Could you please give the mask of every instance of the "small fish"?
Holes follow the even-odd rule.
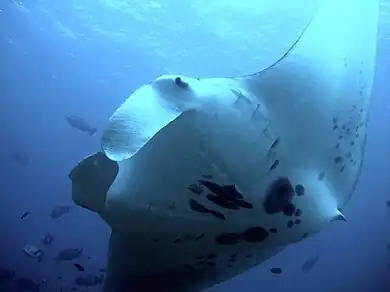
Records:
[[[85,132],[92,136],[93,135],[96,133],[97,129],[98,128],[91,127],[86,121],[79,117],[74,115],[71,115],[66,117],[66,121],[67,121],[69,125],[76,129],[77,129],[82,132]]]
[[[271,273],[276,274],[281,274],[282,273],[282,269],[280,268],[272,268],[270,269]]]
[[[82,255],[83,251],[82,249],[72,248],[65,248],[67,249],[60,250],[56,257],[57,260],[60,261],[70,261],[80,257]]]
[[[42,239],[42,244],[47,246],[50,245],[52,244],[50,243],[52,243],[54,239],[54,235],[51,233],[49,233],[45,235]]]
[[[21,166],[22,166],[26,167],[30,165],[30,158],[26,155],[20,152],[12,152],[10,155],[11,159],[15,161],[15,162]]]
[[[40,262],[42,259],[44,255],[44,252],[40,249],[32,245],[26,245],[23,249],[23,251],[28,257],[37,259]]]
[[[75,279],[75,283],[79,286],[83,286],[87,287],[96,286],[102,284],[104,276],[103,275],[95,276],[97,275],[87,274],[83,274]]]
[[[83,266],[77,263],[72,264],[79,270],[79,271],[84,272],[85,270]]]
[[[317,254],[316,256],[305,261],[302,266],[302,271],[303,273],[307,273],[312,270],[318,261],[319,260],[319,256]]]
[[[51,212],[50,217],[53,219],[57,219],[61,217],[65,214],[69,213],[70,209],[70,206],[64,205],[61,205],[54,207]]]
[[[20,219],[23,219],[27,217],[30,213],[31,212],[27,211],[23,213],[22,214],[20,217]]]

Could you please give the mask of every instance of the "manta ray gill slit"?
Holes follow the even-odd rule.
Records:
[[[176,77],[175,80],[175,84],[179,87],[183,89],[187,89],[189,88],[189,84],[181,79],[180,77]]]

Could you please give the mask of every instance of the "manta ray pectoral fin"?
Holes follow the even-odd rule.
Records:
[[[104,205],[106,200],[107,192],[114,180],[118,172],[118,167],[117,162],[112,161],[105,156],[103,152],[97,152],[87,157],[77,164],[70,172],[69,177],[72,182],[72,200],[78,205],[95,212],[100,213],[105,207]]]
[[[374,76],[379,3],[375,0],[347,0],[343,1],[325,0],[320,7],[319,12],[287,53],[277,62],[261,72],[241,78],[247,90],[262,101],[270,121],[269,128],[279,135],[281,143],[276,150],[286,158],[279,163],[292,171],[304,170],[311,174],[318,174],[318,181],[326,183],[327,195],[332,197],[327,201],[334,203],[334,208],[342,208],[351,197],[360,173],[363,157],[371,97],[371,92]]]

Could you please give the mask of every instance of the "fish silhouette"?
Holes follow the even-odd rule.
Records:
[[[83,119],[82,118],[75,115],[69,115],[71,116],[66,116],[66,120],[70,126],[71,126],[76,129],[77,129],[82,132],[85,132],[92,136],[93,135],[96,133],[97,129],[97,128],[91,126]]]

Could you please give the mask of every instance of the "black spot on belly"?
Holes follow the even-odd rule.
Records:
[[[204,192],[204,188],[200,185],[196,184],[190,184],[192,185],[188,186],[188,189],[192,192],[198,195],[200,195]]]
[[[271,171],[275,169],[279,164],[279,160],[275,160],[273,164],[270,166],[269,170]]]
[[[274,234],[277,233],[277,229],[275,228],[271,228],[269,231],[269,232]]]
[[[228,200],[233,200],[242,199],[244,198],[242,194],[238,192],[235,186],[236,185],[222,185],[222,186],[212,182],[203,180],[199,180],[199,183],[206,187],[206,188],[214,194],[218,196],[222,197]]]
[[[276,274],[281,274],[282,272],[281,268],[272,268],[270,269],[271,273]]]
[[[273,143],[271,146],[271,150],[272,149],[276,148],[280,141],[280,138],[277,138]]]
[[[302,222],[301,219],[299,219],[297,218],[294,223],[298,225]]]
[[[217,211],[212,210],[211,209],[209,213],[218,218],[218,219],[225,220],[226,220],[225,216],[221,213]]]
[[[200,255],[195,258],[195,259],[200,260],[204,258],[202,257],[204,256]]]
[[[206,213],[210,213],[210,210],[208,209],[204,206],[199,203],[195,200],[194,199],[190,199],[189,202],[190,207],[193,211],[206,214]]]
[[[211,202],[223,208],[233,210],[238,210],[239,208],[240,207],[231,202],[223,197],[218,196],[209,194],[208,196],[207,194],[207,199]]]
[[[295,187],[295,192],[297,195],[298,196],[303,196],[305,193],[305,189],[303,185],[299,184],[298,183]]]
[[[272,182],[267,192],[266,198],[263,203],[263,208],[267,214],[275,214],[282,211],[288,205],[289,205],[294,195],[294,189],[290,182],[288,178],[279,178]]]
[[[253,205],[250,203],[244,200],[233,200],[234,203],[239,206],[243,208],[249,209],[253,209]]]
[[[288,216],[292,216],[295,212],[296,210],[295,206],[291,203],[286,206],[285,207],[283,210],[284,215]]]
[[[300,215],[301,217],[302,211],[300,209],[296,209],[295,214],[295,216],[299,217]]]
[[[245,258],[249,259],[253,257],[253,255],[251,254],[249,254],[245,256],[247,257]]]
[[[176,243],[180,243],[181,242],[181,238],[177,238],[172,242]]]
[[[318,176],[318,180],[322,181],[325,177],[325,172],[321,172]]]
[[[253,227],[244,231],[241,236],[243,241],[252,243],[256,243],[264,241],[269,235],[269,232],[263,228],[261,227]]]
[[[216,258],[216,254],[208,254],[206,258],[209,259],[215,259]]]
[[[190,207],[193,211],[204,214],[211,214],[216,217],[223,220],[226,220],[225,216],[221,213],[217,211],[209,209],[199,203],[194,199],[190,199],[189,202]]]
[[[217,244],[224,245],[234,245],[239,243],[241,237],[239,233],[224,233],[215,237],[215,241]]]
[[[287,227],[288,228],[292,228],[294,225],[294,223],[291,219],[289,222],[288,220]]]
[[[343,157],[339,156],[338,156],[334,158],[334,163],[337,164],[342,163],[344,161]]]
[[[235,262],[236,258],[229,258],[228,261],[231,262]]]
[[[205,265],[211,267],[209,268],[213,268],[217,265],[213,262],[209,261],[201,261],[196,264],[200,265],[205,266]]]
[[[310,233],[305,233],[302,235],[302,239],[306,238],[309,234]]]
[[[185,264],[181,266],[182,268],[187,270],[195,272],[196,271],[198,270],[196,269],[190,265],[189,264]]]

